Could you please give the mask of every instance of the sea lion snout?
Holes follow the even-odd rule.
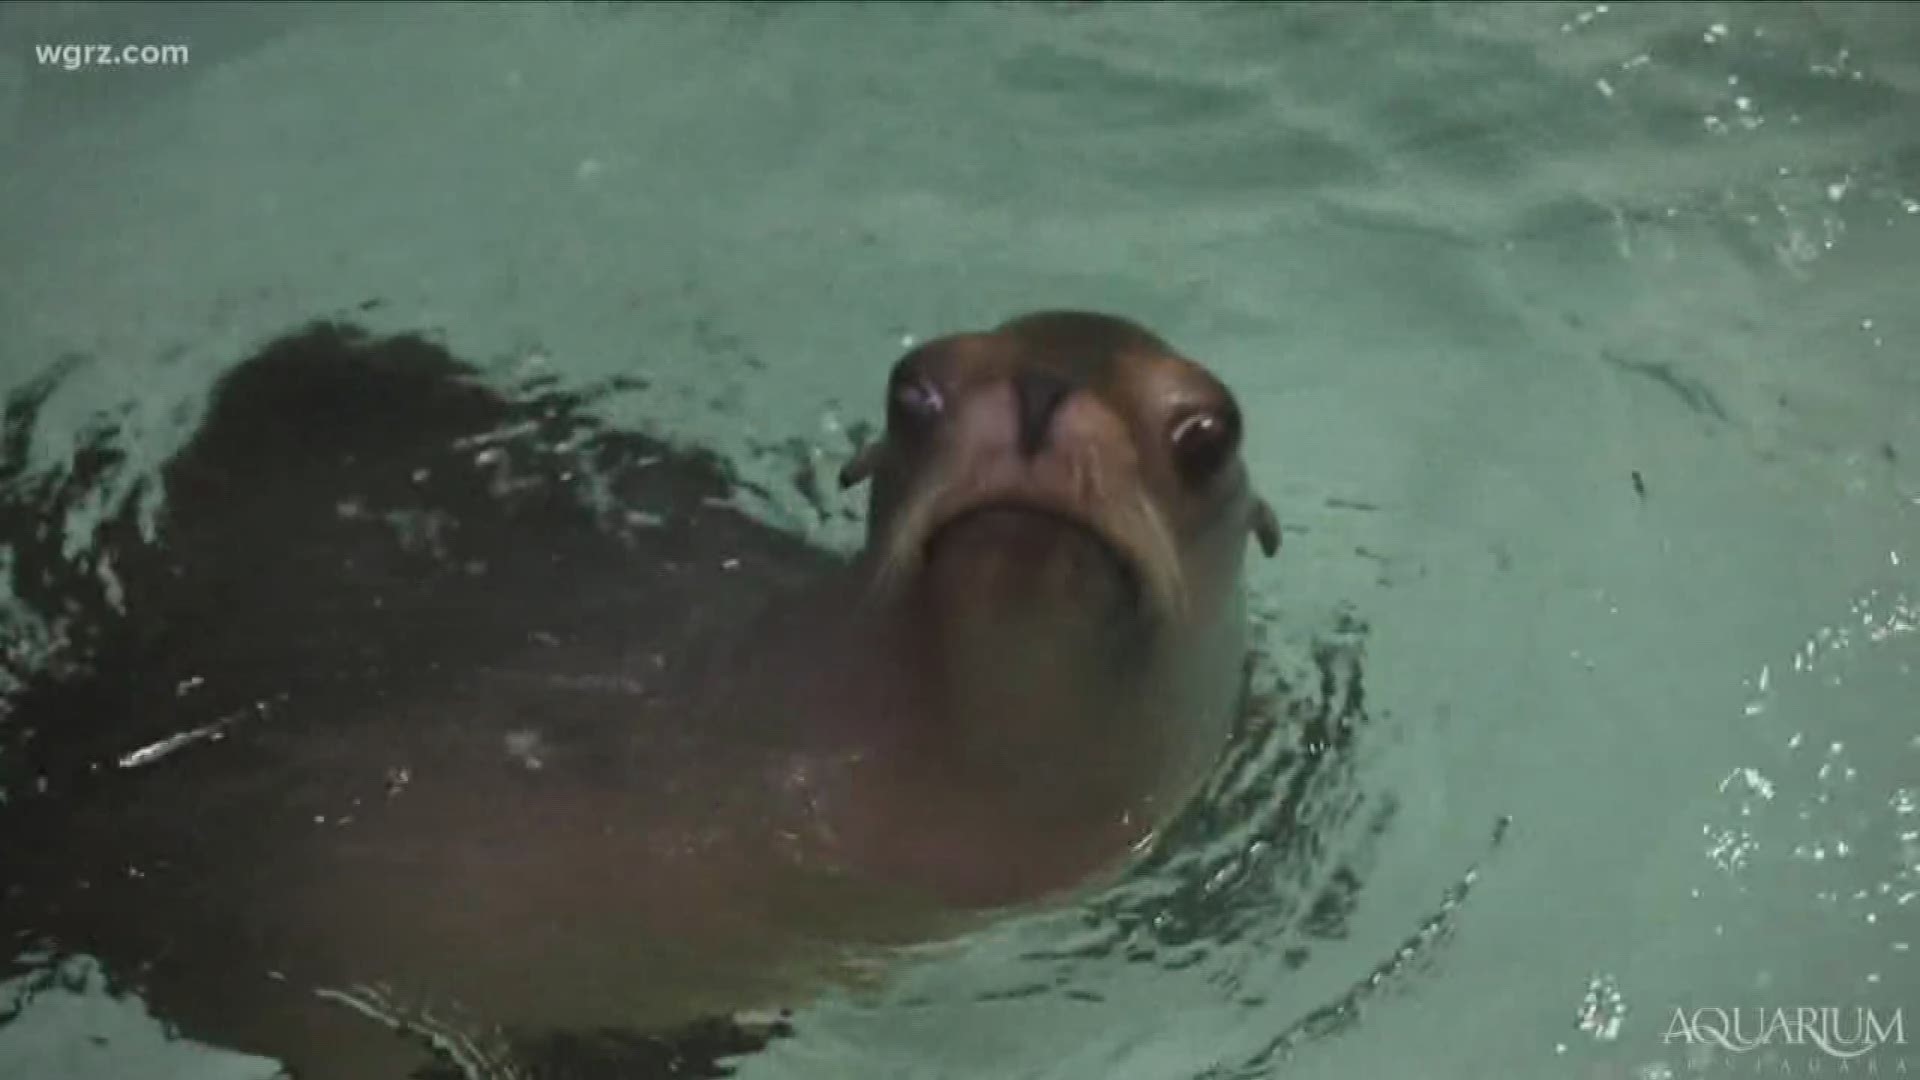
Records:
[[[1145,592],[1161,609],[1177,606],[1182,598],[1176,546],[1142,488],[1142,469],[1132,423],[1087,379],[1047,363],[1045,357],[1014,353],[990,339],[954,342],[951,350],[902,362],[887,438],[892,453],[876,484],[873,518],[893,583],[921,574],[939,553],[956,579],[971,582],[983,599],[993,594],[1053,603],[1065,594],[1132,604]]]
[[[977,382],[957,395],[938,442],[922,463],[922,483],[934,482],[944,489],[930,525],[935,528],[951,517],[986,504],[1010,504],[1046,511],[1101,529],[1104,502],[1127,474],[1138,471],[1137,455],[1126,421],[1095,395],[1050,372],[1022,369],[989,381]]]
[[[919,548],[920,564],[952,582],[955,594],[977,597],[969,603],[1058,604],[1065,598],[1096,615],[1111,608],[1133,611],[1144,598],[1165,609],[1180,603],[1179,569],[1157,521],[1139,519],[1143,504],[1124,493],[1136,490],[1137,463],[1127,424],[1095,395],[1045,368],[1020,367],[957,396],[939,447],[924,468],[926,498],[901,517],[895,543]]]
[[[1072,385],[1057,373],[1041,368],[1026,368],[1013,375],[1014,392],[1018,404],[1019,444],[1022,455],[1029,458],[1036,456],[1047,439],[1054,412],[1072,391]]]
[[[944,529],[986,507],[1030,511],[1065,528],[1079,528],[1108,548],[1164,614],[1179,616],[1197,583],[1208,594],[1221,593],[1237,576],[1238,550],[1250,532],[1269,556],[1280,542],[1271,511],[1251,491],[1239,455],[1240,415],[1232,394],[1210,373],[1140,326],[1108,315],[1052,311],[1022,317],[989,332],[958,334],[929,341],[898,360],[887,384],[887,431],[842,470],[844,486],[872,479],[868,547],[882,588],[895,588],[923,570],[929,545]],[[1208,581],[1191,582],[1196,567]]]

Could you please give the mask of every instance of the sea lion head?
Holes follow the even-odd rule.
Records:
[[[1271,556],[1280,540],[1271,511],[1252,490],[1240,453],[1242,418],[1233,394],[1210,372],[1134,322],[1099,314],[1062,311],[1025,315],[988,332],[951,335],[927,342],[896,361],[886,388],[886,432],[842,470],[843,486],[872,480],[866,558],[876,590],[888,595],[911,591],[977,610],[1064,609],[1106,624],[1153,628],[1207,622],[1232,604],[1248,534]]]
[[[955,334],[919,345],[895,363],[886,387],[886,431],[845,467],[843,484],[871,483],[868,535],[856,576],[882,631],[872,640],[879,669],[901,673],[905,703],[873,711],[902,764],[869,827],[863,861],[879,872],[970,903],[995,903],[1070,886],[1137,844],[1184,804],[1219,757],[1244,695],[1245,628],[1239,583],[1249,535],[1271,556],[1280,542],[1272,513],[1252,489],[1240,453],[1243,419],[1234,397],[1216,376],[1139,325],[1107,315],[1061,311],[1027,315],[985,332]]]

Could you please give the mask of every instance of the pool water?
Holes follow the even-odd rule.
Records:
[[[641,371],[650,388],[597,402],[602,418],[720,449],[756,489],[755,513],[836,547],[858,538],[853,502],[819,494],[904,343],[1039,307],[1092,307],[1138,318],[1223,375],[1246,408],[1250,470],[1283,522],[1284,553],[1252,569],[1268,712],[1166,851],[1120,886],[1068,911],[1014,920],[925,959],[873,994],[832,996],[795,1014],[795,1035],[736,1063],[739,1077],[1611,1077],[1920,1073],[1920,304],[1920,17],[1905,5],[1270,5],[1237,4],[148,6],[57,3],[0,9],[0,390],[59,373],[23,447],[34,470],[58,473],[103,429],[130,457],[80,508],[111,508],[189,435],[214,378],[277,333],[340,312],[377,331],[435,330],[457,356],[582,387]],[[0,1076],[268,1078],[275,1064],[185,1042],[81,974],[18,999],[0,1028]],[[190,44],[186,65],[68,69],[36,61],[35,44]],[[44,649],[46,624],[14,604],[9,656]],[[74,552],[88,546],[84,512],[65,523]]]

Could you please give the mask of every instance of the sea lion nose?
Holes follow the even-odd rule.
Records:
[[[1017,373],[1013,378],[1018,414],[1018,430],[1019,448],[1023,457],[1030,459],[1036,456],[1046,442],[1054,415],[1073,387],[1063,376],[1045,370],[1029,369]]]

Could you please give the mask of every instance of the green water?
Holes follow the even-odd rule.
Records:
[[[0,10],[0,385],[11,389],[70,353],[89,358],[50,400],[36,452],[55,468],[96,413],[115,415],[139,461],[156,462],[186,434],[211,379],[270,333],[377,297],[369,326],[439,330],[460,355],[584,383],[640,369],[655,391],[608,405],[619,418],[723,448],[773,493],[760,511],[836,544],[853,540],[850,518],[814,514],[789,483],[797,454],[836,468],[847,425],[876,416],[879,377],[904,342],[1035,307],[1086,306],[1128,313],[1220,371],[1246,406],[1251,468],[1289,534],[1283,558],[1256,567],[1254,585],[1278,664],[1300,666],[1343,616],[1364,624],[1368,733],[1345,780],[1314,806],[1315,852],[1275,863],[1271,835],[1221,824],[1206,864],[1245,884],[1176,940],[1151,924],[1107,937],[1070,917],[1019,922],[917,968],[878,1000],[828,1001],[800,1014],[801,1036],[741,1065],[741,1077],[1532,1078],[1837,1075],[1838,1058],[1803,1040],[1718,1048],[1674,1034],[1676,1012],[1826,1008],[1904,1017],[1906,1040],[1851,1060],[1855,1075],[1920,1075],[1920,466],[1920,10],[1907,5],[775,5],[291,6],[22,4]],[[82,991],[40,994],[0,1029],[0,1076],[86,1079],[272,1076],[273,1065],[172,1041],[131,1002]],[[66,69],[36,61],[34,45],[190,43],[186,65]],[[1334,930],[1309,910],[1345,873],[1361,883]]]

